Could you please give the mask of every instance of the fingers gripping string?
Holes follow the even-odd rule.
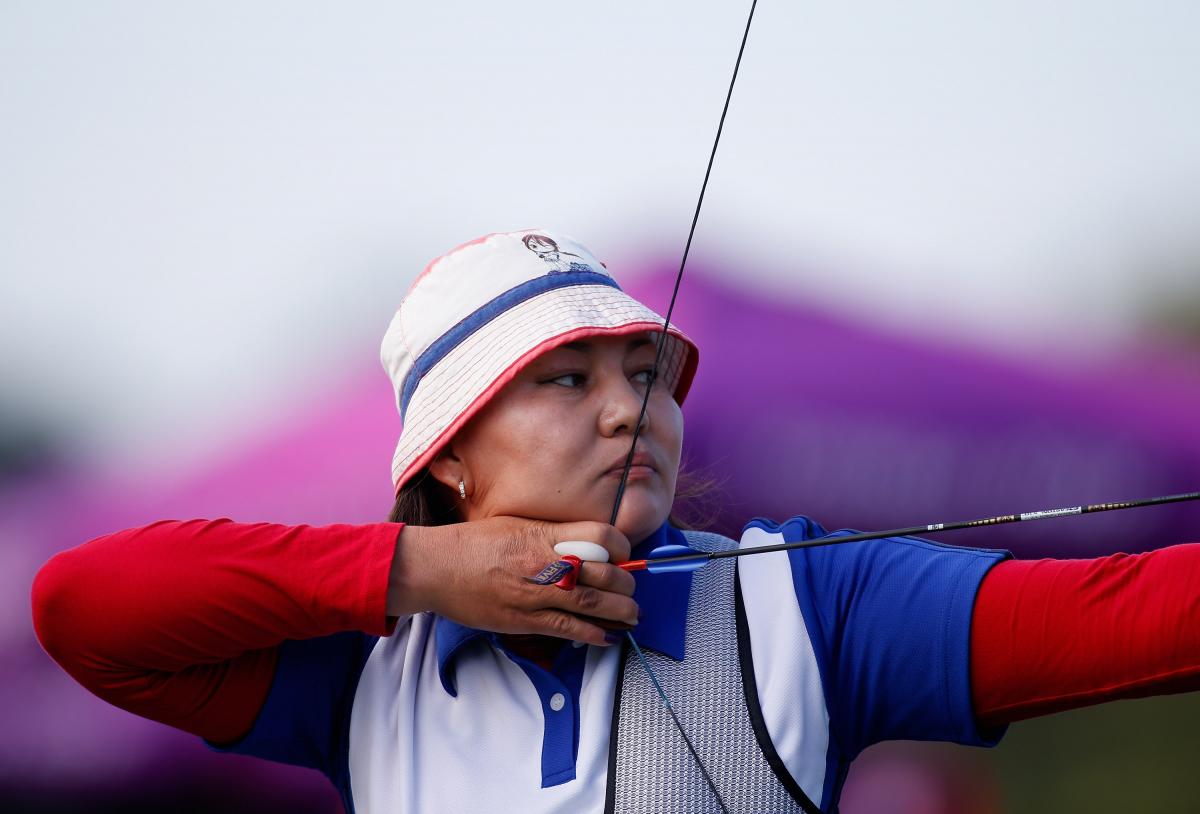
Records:
[[[658,376],[659,368],[667,338],[667,334],[704,198],[747,40],[757,2],[753,0],[748,17],[701,187],[661,333],[658,339],[655,357],[638,419],[635,425],[630,448],[623,467],[609,524],[615,526],[635,452],[637,441],[644,421],[649,399]],[[678,718],[656,676],[631,633],[626,633],[641,665],[657,691],[665,707],[724,814],[730,813],[709,773]]]

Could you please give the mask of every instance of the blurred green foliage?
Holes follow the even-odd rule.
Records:
[[[1013,724],[999,747],[984,751],[984,759],[997,773],[1004,799],[1002,811],[1029,814],[1071,811],[1128,811],[1148,814],[1200,811],[1200,693],[1187,694],[1117,702]]]

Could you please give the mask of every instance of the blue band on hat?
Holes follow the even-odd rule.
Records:
[[[401,417],[405,417],[409,401],[423,377],[450,352],[475,332],[506,311],[540,294],[563,287],[582,285],[603,285],[621,290],[615,280],[607,275],[592,271],[572,271],[568,272],[552,272],[525,282],[503,293],[473,312],[447,331],[418,356],[405,378],[401,399]]]

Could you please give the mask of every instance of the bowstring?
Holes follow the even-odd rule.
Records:
[[[658,370],[667,338],[668,330],[698,221],[717,150],[725,122],[757,2],[753,0],[749,13],[729,86],[693,216],[661,333],[657,343],[656,354],[630,447],[623,469],[610,519],[610,525],[615,525],[635,451],[636,445],[646,413],[650,395],[658,375]]]
[[[757,0],[752,1],[743,34],[698,198],[662,330],[657,343],[656,352],[639,415],[633,434],[630,449],[625,461],[610,519],[610,525],[615,525],[635,452],[636,444],[644,421],[649,399],[657,379],[660,365],[668,334],[668,330],[701,210],[714,161],[733,93],[753,18]],[[654,686],[680,735],[725,814],[730,813],[713,780],[678,718],[653,670],[629,630],[626,635],[646,673]]]

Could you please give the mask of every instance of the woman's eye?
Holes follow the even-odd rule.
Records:
[[[633,379],[638,383],[642,385],[647,385],[651,380],[653,369],[648,368],[634,374]]]
[[[552,383],[567,387],[573,388],[582,385],[585,380],[585,376],[580,373],[567,373],[547,380],[548,383]]]

